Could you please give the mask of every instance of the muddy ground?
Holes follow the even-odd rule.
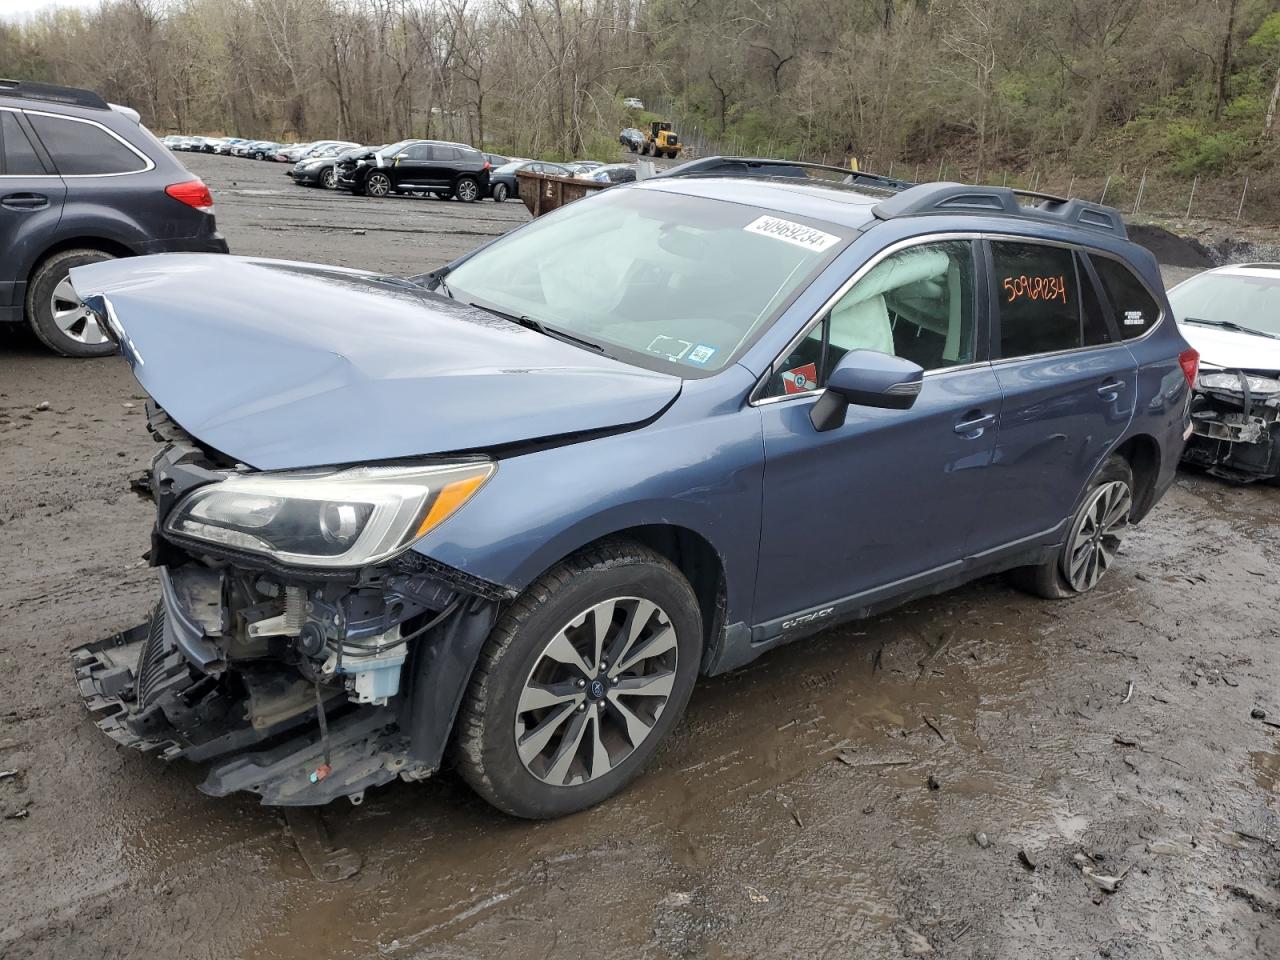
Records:
[[[364,858],[359,874],[338,884],[313,879],[280,812],[245,799],[209,800],[195,791],[200,771],[119,750],[89,722],[71,681],[67,651],[143,619],[156,596],[152,575],[142,562],[152,510],[127,490],[127,477],[151,456],[139,392],[122,362],[55,360],[21,337],[0,345],[0,876],[0,957],[18,958],[589,958],[740,957],[1175,958],[1280,956],[1280,729],[1250,715],[1258,707],[1279,722],[1280,488],[1235,488],[1187,474],[1127,541],[1120,563],[1090,597],[1057,604],[1029,598],[995,578],[769,655],[741,672],[701,683],[682,726],[647,775],[619,798],[562,822],[531,824],[495,814],[449,774],[422,785],[396,784],[323,812],[332,837]],[[525,218],[522,207],[407,199],[372,201],[292,188],[277,165],[196,156],[188,162],[212,184],[232,250],[413,272],[428,268]],[[1099,874],[1122,877],[1117,893],[1103,893],[1072,861],[1081,853]]]

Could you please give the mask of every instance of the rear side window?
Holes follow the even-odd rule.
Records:
[[[1083,346],[1082,319],[1075,256],[1071,249],[1034,244],[996,241],[991,244],[1000,322],[1000,356],[1004,358],[1027,356],[1076,348]]]
[[[16,114],[10,111],[0,111],[0,142],[3,146],[3,154],[0,158],[0,173],[11,176],[42,175],[46,172],[28,138],[20,125]]]
[[[1116,321],[1122,338],[1126,340],[1140,337],[1157,322],[1160,312],[1159,306],[1143,284],[1126,265],[1109,257],[1094,255],[1091,259],[1113,308]]]
[[[59,173],[65,176],[102,175],[135,172],[146,168],[147,162],[120,140],[97,125],[65,118],[28,113],[28,118],[40,139],[51,156]]]

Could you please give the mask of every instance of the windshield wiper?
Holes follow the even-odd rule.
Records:
[[[1272,333],[1243,325],[1232,321],[1214,320],[1192,317],[1184,317],[1180,322],[1202,325],[1274,339],[1280,339],[1280,334]]]
[[[473,302],[470,305],[550,337],[579,345],[599,353],[606,353],[601,345],[556,328],[552,328],[537,320],[526,315],[517,315],[505,312],[489,306]]]

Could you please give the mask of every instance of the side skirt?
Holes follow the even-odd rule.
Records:
[[[751,628],[742,623],[728,625],[722,635],[719,648],[707,664],[705,674],[714,675],[741,667],[768,651],[844,623],[874,616],[916,599],[947,592],[976,579],[1024,566],[1038,565],[1049,559],[1060,546],[1059,542],[1043,543],[1044,538],[1058,534],[1062,523],[1051,530],[1025,541],[987,552],[903,580],[799,611]]]

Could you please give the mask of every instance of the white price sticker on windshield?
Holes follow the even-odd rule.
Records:
[[[746,231],[772,237],[815,252],[822,252],[839,242],[839,237],[801,224],[766,215],[758,218],[744,227]]]

